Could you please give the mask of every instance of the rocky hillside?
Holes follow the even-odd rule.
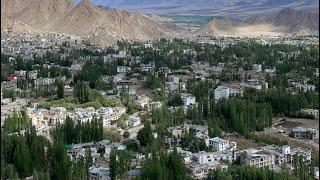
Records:
[[[286,8],[276,13],[272,14],[268,16],[253,16],[245,20],[241,21],[232,19],[224,18],[219,18],[221,19],[214,18],[198,32],[201,34],[213,35],[212,34],[218,35],[222,33],[226,35],[238,33],[239,34],[244,34],[239,30],[250,30],[255,32],[252,34],[265,35],[283,34],[300,35],[304,35],[317,34],[319,26],[319,13],[315,11],[297,10],[289,8]],[[264,28],[260,28],[264,31],[258,32],[259,28],[256,27],[266,27]]]
[[[113,43],[117,40],[121,39],[140,40],[148,40],[168,35],[159,27],[160,26],[141,14],[97,6],[93,5],[89,0],[83,0],[77,4],[72,1],[74,0],[1,0],[1,13],[2,17],[1,22],[3,28],[7,28],[12,22],[22,24],[38,31],[53,32],[57,32],[81,36],[98,43],[105,44]],[[10,26],[11,28],[22,27],[20,26]],[[18,31],[24,29],[12,29]]]
[[[212,20],[201,29],[200,28],[200,32],[201,34],[210,35],[220,35],[224,33],[225,32],[227,32],[235,27],[242,25],[242,22],[234,19],[228,18],[218,18],[214,17]]]
[[[19,21],[26,24],[36,28],[43,28],[48,25],[52,22],[58,19],[63,17],[67,12],[74,8],[76,4],[71,0],[14,0],[1,0],[1,19],[5,18],[11,21]]]

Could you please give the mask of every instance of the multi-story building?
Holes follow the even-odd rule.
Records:
[[[189,132],[190,128],[191,129],[195,130],[195,137],[202,136],[208,137],[208,126],[202,125],[187,124],[183,124],[183,125],[173,127],[169,127],[168,130],[172,135],[173,136],[179,140],[182,136],[185,133]]]
[[[158,101],[154,102],[150,102],[149,105],[149,111],[161,108],[162,106],[162,105],[161,101]]]
[[[126,111],[126,109],[121,107],[113,107],[115,108],[109,107],[102,107],[96,111],[97,117],[101,118],[103,122],[103,127],[105,128],[111,125],[111,123],[119,119]]]
[[[144,96],[137,96],[135,102],[134,100],[134,105],[139,108],[142,109],[148,108],[149,107],[149,103],[151,99],[147,96],[143,95]]]
[[[196,99],[195,98],[192,94],[183,93],[181,94],[182,98],[183,102],[184,102],[184,106],[187,107],[191,105],[194,105],[196,103]]]
[[[85,123],[86,122],[90,122],[94,117],[98,117],[96,112],[94,108],[93,107],[89,107],[87,108],[76,108],[74,112],[74,120],[77,122]]]
[[[216,137],[214,138],[208,139],[209,145],[210,146],[211,146],[214,151],[222,151],[227,149],[228,147],[229,149],[229,140],[225,140],[218,137]]]
[[[253,71],[257,72],[261,72],[262,70],[262,65],[260,64],[253,64],[252,69]]]
[[[141,124],[141,121],[139,117],[130,117],[128,121],[128,126],[133,127],[137,126]]]
[[[303,109],[302,111],[306,112],[306,113],[314,116],[316,120],[319,120],[319,110],[317,109]]]
[[[50,78],[38,78],[34,80],[34,84],[37,85],[50,85],[54,83],[56,81],[54,79]]]
[[[109,175],[110,173],[110,172],[108,168],[100,167],[94,167],[94,166],[89,168],[89,179],[92,180],[109,180],[111,179]]]
[[[33,79],[33,80],[37,78],[37,73],[38,75],[37,70],[32,70],[34,71],[29,71],[28,73],[28,77],[29,79]]]
[[[218,168],[222,169],[224,171],[228,169],[228,166],[226,165],[221,164],[218,162],[213,162],[211,163],[205,164],[191,163],[187,165],[188,172],[192,175],[192,178],[198,180],[206,178],[210,172],[216,170]]]
[[[274,154],[261,150],[253,149],[247,149],[242,152],[240,156],[240,163],[246,165],[254,167],[261,168],[265,167],[271,169],[273,169],[275,164],[275,158]]]
[[[263,149],[271,153],[275,154],[275,164],[279,165],[283,163],[291,163],[291,165],[294,161],[294,157],[295,155],[302,156],[304,161],[310,161],[311,159],[311,153],[312,153],[310,149],[304,149],[300,147],[298,148],[291,148],[291,147],[287,145],[280,147],[278,147],[274,145],[269,145],[271,146],[266,146],[261,149]]]
[[[270,169],[275,169],[277,165],[278,169],[282,164],[287,164],[285,163],[292,164],[294,161],[294,157],[295,155],[302,156],[304,161],[310,161],[311,159],[311,150],[300,148],[291,148],[291,147],[287,145],[280,147],[274,145],[271,145],[263,147],[259,150],[255,149],[248,149],[241,152],[240,159],[240,163],[243,164],[255,167],[266,167]]]
[[[196,153],[193,154],[193,161],[198,163],[201,164],[205,164],[213,162],[227,161],[230,162],[234,161],[236,158],[236,152],[234,151],[228,151],[229,150],[225,151],[209,152],[204,152],[204,151]]]
[[[127,66],[117,66],[117,73],[130,73],[131,72],[131,68]]]
[[[229,97],[230,90],[229,87],[225,86],[219,86],[215,89],[214,93],[214,97],[216,102],[222,99],[228,99]]]
[[[317,129],[312,128],[296,127],[297,128],[293,128],[290,134],[290,137],[301,139],[309,139],[314,140],[319,138],[319,130]]]

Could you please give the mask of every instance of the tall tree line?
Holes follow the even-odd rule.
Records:
[[[76,123],[68,116],[66,119],[65,123],[56,126],[52,132],[52,135],[55,140],[60,140],[65,144],[80,143],[93,141],[98,142],[96,141],[101,141],[103,138],[103,127],[102,120],[100,119],[95,118],[90,121],[91,122],[82,123],[80,122]]]

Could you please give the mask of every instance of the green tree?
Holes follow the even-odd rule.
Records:
[[[130,133],[127,131],[125,131],[123,135],[125,138],[129,138],[130,137]]]
[[[175,151],[170,154],[168,159],[167,166],[169,170],[169,175],[170,179],[175,179],[180,180],[187,179],[187,171],[183,160],[179,154],[178,155],[177,151]]]
[[[153,138],[150,122],[148,121],[146,121],[144,125],[143,129],[141,129],[138,133],[137,138],[139,141],[141,146],[147,146],[147,145],[152,143],[153,139]]]
[[[117,157],[117,153],[115,149],[113,148],[112,147],[110,154],[110,176],[111,180],[116,180],[117,178],[118,170]]]
[[[58,99],[60,99],[64,98],[64,82],[61,80],[56,80],[57,82],[57,93]]]
[[[3,98],[11,98],[13,102],[14,101],[16,100],[16,91],[15,91],[12,89],[4,89],[3,92]]]
[[[15,148],[13,156],[13,160],[19,174],[19,177],[24,178],[22,177],[26,177],[31,174],[32,168],[31,168],[32,166],[30,157],[29,150],[26,144],[25,138],[18,138],[16,147]]]
[[[180,94],[179,93],[175,93],[171,96],[170,97],[168,101],[168,106],[181,106],[183,105],[183,101]]]
[[[72,178],[71,162],[69,161],[66,150],[65,150],[64,146],[61,141],[56,141],[58,142],[54,142],[52,146],[50,146],[49,151],[49,165],[50,175],[51,179],[64,180],[71,180]]]
[[[90,98],[91,89],[88,83],[84,82],[82,82],[79,80],[78,80],[75,85],[74,91],[75,93],[75,97],[77,98],[80,103],[84,103],[89,102]]]

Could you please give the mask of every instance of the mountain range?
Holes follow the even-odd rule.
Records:
[[[123,9],[144,13],[163,15],[190,15],[213,16],[218,16],[229,17],[239,19],[245,19],[251,16],[260,15],[267,15],[271,13],[277,12],[284,8],[305,9],[318,9],[319,5],[319,0],[92,0],[93,4]]]
[[[184,28],[172,23],[171,17],[164,17],[160,15],[148,14],[144,14],[92,4],[89,0],[82,0],[78,3],[71,0],[1,0],[1,30],[22,31],[35,32],[33,33],[46,32],[63,33],[82,37],[92,42],[100,44],[112,44],[121,39],[136,40],[150,40],[162,37],[175,36],[183,36],[191,33]],[[319,23],[319,12],[312,10],[298,10],[290,8],[285,8],[280,11],[275,12],[264,15],[259,15],[251,16],[245,19],[237,19],[227,16],[219,18],[215,17],[196,32],[197,34],[206,35],[258,36],[262,34],[271,35],[281,35],[286,34],[303,35],[314,34],[318,33]],[[170,3],[181,3],[185,1],[174,0]],[[132,4],[131,0],[127,0],[128,5]],[[218,0],[211,0],[210,3],[220,1]],[[237,0],[224,2],[235,3]],[[116,1],[119,5],[123,0]],[[254,2],[261,2],[264,0],[251,1]],[[151,0],[148,2],[156,2],[156,0]],[[170,2],[164,0],[160,2]],[[273,3],[269,0],[267,1],[272,4]],[[193,0],[185,0],[190,2]],[[237,1],[238,5],[241,2]],[[106,0],[115,2],[112,0]]]
[[[79,36],[86,37],[94,42],[105,44],[113,43],[120,39],[145,40],[149,40],[167,35],[167,32],[161,28],[161,26],[155,23],[148,18],[141,14],[133,12],[129,12],[95,5],[88,0],[83,0],[77,4],[72,0],[1,0],[1,27],[5,29],[10,29],[14,31],[21,31],[26,30],[31,31],[52,32],[56,32]]]
[[[252,16],[244,20],[240,20],[229,18],[214,18],[199,31],[200,34],[215,35],[255,36],[266,35],[314,35],[318,34],[319,24],[319,12],[310,10],[295,10],[291,8],[285,8],[278,12],[273,13],[267,16]]]

